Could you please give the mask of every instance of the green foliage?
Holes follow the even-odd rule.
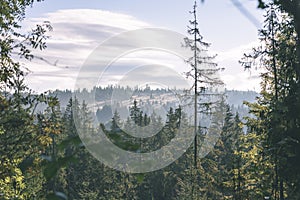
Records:
[[[262,174],[252,174],[252,179],[260,175],[269,176],[269,178],[263,178],[266,180],[271,179],[272,184],[268,186],[266,183],[262,184],[264,189],[260,188],[260,194],[267,193],[275,199],[283,199],[287,197],[297,199],[299,195],[299,177],[298,169],[299,151],[298,143],[299,139],[299,115],[294,112],[299,112],[299,93],[297,92],[299,87],[299,71],[297,53],[297,43],[298,39],[293,18],[285,13],[278,7],[272,4],[267,4],[265,26],[260,31],[260,38],[263,46],[254,49],[252,54],[245,55],[243,63],[245,67],[250,67],[254,64],[258,64],[266,71],[261,75],[262,81],[262,91],[257,103],[252,104],[248,103],[250,108],[250,112],[254,114],[256,118],[247,118],[247,124],[252,134],[260,138],[253,141],[260,141],[257,147],[250,150],[251,155],[257,153],[263,155],[255,162],[251,164],[257,168],[263,169]],[[268,163],[265,167],[259,162]]]
[[[218,136],[213,134],[212,140],[204,142],[207,131],[216,132],[221,129],[220,137],[215,146],[206,157],[199,159],[195,166],[195,147],[190,147],[181,158],[165,168],[154,172],[143,174],[130,174],[113,170],[100,163],[85,149],[76,130],[97,135],[99,130],[95,128],[86,102],[79,102],[75,99],[71,99],[62,114],[58,98],[47,94],[33,95],[24,83],[24,71],[14,55],[30,60],[34,58],[32,49],[46,49],[47,31],[52,29],[49,22],[37,26],[27,34],[20,34],[20,23],[23,19],[26,7],[31,6],[34,0],[12,1],[0,0],[0,28],[1,34],[0,51],[0,199],[152,199],[262,199],[266,196],[276,199],[299,199],[300,184],[299,161],[300,152],[299,141],[300,117],[299,54],[299,42],[296,31],[300,28],[294,25],[299,17],[294,10],[290,10],[293,16],[282,14],[282,10],[273,5],[268,5],[259,0],[259,7],[267,9],[265,25],[259,34],[263,46],[255,48],[251,54],[245,55],[244,66],[248,69],[259,60],[259,64],[266,72],[262,74],[262,93],[255,103],[244,103],[249,107],[252,117],[248,117],[241,121],[239,115],[234,115],[230,107],[226,105],[224,99],[216,105],[215,111],[212,115],[212,123],[209,128],[197,130],[196,143],[202,151]],[[110,119],[111,126],[109,130],[101,123],[98,128],[103,130],[114,144],[125,150],[142,153],[159,149],[175,137],[180,126],[189,122],[181,107],[168,109],[166,125],[155,113],[144,113],[135,100],[126,122],[121,122],[117,109],[112,116],[107,114],[112,108],[106,107],[97,112],[97,117],[106,121]],[[185,39],[187,47],[195,50],[196,54],[188,61],[191,65],[191,70],[187,75],[194,75],[195,82],[205,82],[200,75],[205,73],[196,67],[202,62],[199,51],[205,51],[209,45],[202,41],[196,21],[191,21],[190,35],[196,35],[196,39]],[[127,134],[125,130],[158,132],[156,136],[144,139],[135,138]],[[213,105],[208,102],[199,102],[203,112]],[[196,85],[195,95],[205,91],[205,85]],[[38,114],[34,112],[39,104],[45,104],[46,108]],[[291,9],[289,1],[275,1],[281,3],[286,10]],[[247,133],[243,133],[244,122],[247,127]],[[97,96],[98,100],[108,97]],[[113,88],[106,89],[111,92]]]
[[[30,60],[35,56],[31,53],[33,49],[38,49],[42,50],[46,48],[45,40],[49,37],[45,34],[52,29],[48,21],[40,25],[25,34],[21,30],[20,22],[24,19],[25,13],[25,9],[33,4],[34,0],[21,0],[12,1],[0,0],[0,30],[1,34],[0,47],[0,125],[1,129],[0,140],[0,161],[1,165],[0,172],[0,187],[1,199],[35,199],[42,196],[41,191],[44,180],[42,173],[40,154],[45,148],[45,143],[46,139],[40,134],[38,125],[36,124],[37,118],[35,111],[38,104],[47,103],[48,100],[44,94],[34,96],[24,83],[25,70],[19,62],[22,58]]]

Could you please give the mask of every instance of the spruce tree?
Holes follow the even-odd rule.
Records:
[[[198,149],[198,139],[199,113],[205,114],[209,113],[213,103],[213,100],[208,96],[213,95],[212,87],[224,84],[217,76],[217,72],[221,69],[217,68],[217,64],[213,62],[214,56],[210,56],[206,54],[208,50],[206,49],[211,45],[208,43],[203,41],[203,37],[200,32],[198,24],[197,13],[197,4],[195,0],[193,8],[191,12],[193,18],[189,22],[188,31],[189,37],[184,38],[184,46],[190,49],[193,55],[186,61],[191,67],[190,71],[186,72],[186,77],[191,79],[193,82],[193,86],[186,91],[189,97],[192,93],[193,98],[193,102],[194,112],[193,116],[194,118],[194,132],[195,136],[194,143],[194,166],[197,167]]]
[[[294,183],[299,182],[294,178],[295,174],[291,175],[286,169],[290,162],[296,158],[295,150],[290,146],[295,146],[294,139],[299,138],[297,132],[297,123],[298,115],[295,115],[295,111],[300,109],[296,101],[298,94],[298,86],[299,80],[297,77],[297,69],[296,43],[298,39],[293,24],[293,20],[286,13],[282,13],[282,9],[272,4],[268,4],[266,18],[264,27],[260,31],[260,38],[263,45],[261,47],[255,48],[251,54],[246,54],[242,63],[246,68],[250,68],[255,64],[259,64],[266,72],[261,74],[262,80],[261,84],[262,88],[261,95],[258,99],[258,104],[249,104],[252,112],[254,112],[258,118],[256,127],[260,126],[261,132],[265,134],[264,148],[266,156],[268,155],[274,165],[273,173],[272,197],[275,199],[284,199],[290,189],[291,185],[285,181]],[[290,170],[296,169],[290,166]],[[291,121],[296,123],[290,124]],[[292,166],[296,166],[294,162]]]

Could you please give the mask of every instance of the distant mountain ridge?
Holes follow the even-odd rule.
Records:
[[[234,105],[236,107],[243,105],[244,100],[245,101],[252,102],[252,103],[256,101],[256,97],[260,96],[259,95],[257,92],[253,91],[245,91],[231,90],[227,90],[226,89],[225,94],[227,98],[227,103],[230,105]]]
[[[252,91],[247,91],[229,90],[225,90],[226,101],[230,106],[235,108],[242,107],[244,101],[253,102],[255,102],[257,96],[259,96],[258,92]],[[116,88],[112,87],[108,87],[104,88],[98,87],[100,88],[95,88],[94,91],[90,91],[84,90],[76,94],[79,95],[86,96],[86,97],[90,96],[91,92],[95,94],[95,98],[91,101],[102,102],[108,101],[110,100],[113,93],[123,93],[127,91],[128,93],[129,88],[125,88],[119,87]],[[61,108],[65,108],[69,101],[69,100],[72,96],[72,91],[68,90],[56,90],[50,93],[51,96],[55,96],[60,100]],[[161,95],[162,98],[159,100],[163,101],[167,101],[167,99],[164,99],[162,96],[168,93],[172,92],[172,90],[162,89],[158,90],[154,90],[148,89],[146,87],[146,89],[137,91],[138,95],[144,95],[149,97],[149,100],[154,98],[154,95]],[[86,99],[87,103],[90,103],[91,99]],[[137,95],[135,93],[131,91],[133,95]],[[164,103],[168,103],[166,102],[161,102]]]
[[[144,113],[151,114],[154,108],[156,113],[162,115],[160,116],[165,116],[167,110],[171,107],[176,108],[176,100],[174,96],[173,90],[169,89],[161,89],[151,90],[150,88],[140,89],[132,89],[128,87],[116,87],[110,86],[103,88],[94,88],[91,92],[85,89],[76,92],[76,96],[80,99],[84,99],[87,104],[91,107],[94,113],[100,121],[106,121],[111,119],[115,110],[117,110],[122,118],[128,117],[129,108],[132,104],[135,98],[139,101],[139,105],[144,108]],[[259,96],[258,92],[252,91],[225,90],[225,96],[226,102],[231,108],[232,113],[234,114],[238,113],[241,119],[246,116],[249,116],[249,111],[248,107],[243,104],[244,101],[255,102],[257,96]],[[73,94],[71,90],[56,90],[50,93],[51,96],[55,96],[59,99],[62,111],[64,110]],[[122,96],[127,100],[118,102],[114,108],[111,104],[111,98],[118,98]],[[39,110],[43,110],[41,107]]]

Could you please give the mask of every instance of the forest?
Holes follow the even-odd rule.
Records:
[[[213,75],[222,71],[214,61],[214,56],[202,56],[201,51],[206,51],[209,47],[201,35],[197,17],[196,3],[205,3],[210,0],[196,2],[191,7],[191,19],[188,23],[188,37],[182,39],[184,48],[190,49],[192,56],[187,61],[191,70],[185,75],[194,81],[191,89],[181,91],[184,104],[178,105],[168,98],[169,90],[159,89],[153,90],[149,88],[143,89],[116,86],[96,87],[91,90],[74,91],[68,90],[46,91],[38,94],[25,84],[27,72],[21,60],[34,60],[36,51],[47,51],[48,34],[52,29],[51,22],[46,21],[28,32],[24,31],[22,25],[26,10],[42,0],[0,0],[0,168],[0,199],[96,199],[135,199],[152,200],[183,199],[216,200],[221,199],[244,200],[300,200],[300,38],[300,1],[289,0],[257,1],[259,8],[265,11],[264,25],[258,31],[259,46],[255,46],[239,60],[240,67],[249,70],[262,69],[259,94],[250,91],[244,92],[227,90],[223,93],[208,88],[224,84]],[[107,146],[107,138],[110,143],[134,155],[156,155],[147,163],[138,157],[129,158],[116,155],[113,149]],[[118,102],[115,107],[107,105],[114,92],[132,96],[128,102]],[[136,137],[128,132],[151,134],[157,133],[148,137]],[[157,106],[162,106],[166,112],[159,113],[149,108]],[[164,148],[163,155],[150,154]],[[180,144],[188,144],[188,148],[182,149]],[[84,98],[93,94],[95,99]],[[200,68],[205,63],[205,69]]]

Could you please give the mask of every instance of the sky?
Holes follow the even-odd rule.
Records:
[[[66,0],[62,1],[56,0],[47,0],[43,2],[35,3],[32,8],[27,9],[25,20],[22,27],[29,30],[39,23],[50,21],[53,27],[53,31],[47,34],[51,37],[47,42],[48,48],[42,52],[34,52],[38,56],[44,58],[47,62],[36,59],[29,63],[25,63],[29,70],[26,80],[29,87],[38,92],[59,89],[74,89],[79,83],[82,88],[82,83],[78,81],[84,72],[89,74],[84,76],[85,80],[95,79],[90,83],[99,85],[110,84],[116,84],[133,80],[132,84],[144,85],[149,82],[159,82],[164,79],[170,80],[167,84],[172,84],[172,77],[181,81],[182,74],[188,70],[188,66],[175,55],[163,49],[174,48],[167,44],[171,37],[178,43],[176,39],[179,34],[186,36],[188,22],[191,18],[189,12],[192,8],[194,0],[114,0],[110,1],[104,0]],[[254,90],[259,91],[259,71],[244,71],[243,67],[238,63],[244,53],[249,52],[251,48],[258,45],[258,30],[263,20],[263,11],[256,8],[258,2],[254,0],[206,0],[203,4],[198,0],[198,7],[197,12],[200,31],[205,41],[210,42],[209,55],[217,54],[216,61],[220,67],[225,68],[220,74],[220,78],[224,81],[227,89],[244,90]],[[135,36],[135,31],[150,27],[166,30],[166,34],[171,36],[163,39],[159,38],[153,44],[163,50],[151,49],[143,49],[145,38],[154,39],[156,35],[150,35],[146,32]],[[117,50],[121,54],[114,58],[110,55],[111,62],[109,67],[99,67],[99,65],[89,65],[101,56],[107,57],[112,51]],[[105,45],[110,46],[110,50],[104,49]],[[129,31],[133,31],[131,35],[125,35]],[[243,7],[238,7],[238,2]],[[143,78],[138,78],[141,74]]]

